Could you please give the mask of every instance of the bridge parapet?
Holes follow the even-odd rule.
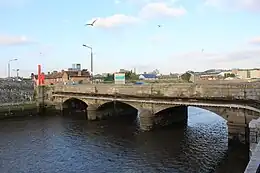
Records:
[[[74,85],[68,86],[70,85],[55,86],[53,92],[62,92],[81,93],[109,95],[117,94],[119,95],[134,96],[138,96],[142,97],[146,96],[153,97],[166,97],[199,98],[219,98],[255,100],[260,100],[260,84],[248,84],[223,84],[215,85],[217,84],[212,85],[208,84],[163,84],[141,85],[124,85],[102,84],[98,84],[92,85],[94,84],[80,85]]]

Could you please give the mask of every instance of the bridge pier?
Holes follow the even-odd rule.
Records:
[[[146,109],[139,109],[138,113],[140,122],[140,126],[141,130],[146,131],[153,130],[151,129],[165,127],[170,125],[179,124],[186,125],[188,120],[188,110],[187,106],[181,106],[168,110],[170,111],[162,112],[162,114],[154,114],[152,110]]]
[[[231,145],[237,143],[248,144],[249,140],[249,127],[244,124],[233,123],[227,122],[228,130],[228,141],[229,145]]]
[[[140,109],[139,108],[138,113],[140,124],[140,129],[144,131],[148,131],[152,129],[153,129],[154,125],[154,115],[151,110],[147,109]]]
[[[45,86],[38,86],[36,89],[37,94],[36,101],[37,111],[39,115],[40,115],[44,114],[45,110]]]
[[[97,110],[98,106],[99,105],[88,105],[87,110],[87,119],[91,121],[93,121],[101,118],[99,115],[99,111]]]

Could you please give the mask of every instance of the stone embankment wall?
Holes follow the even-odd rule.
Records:
[[[34,86],[33,82],[29,80],[17,81],[4,79],[0,79],[0,105],[5,104],[14,103],[29,102],[33,100],[34,90]]]
[[[260,141],[260,118],[256,119],[258,120],[252,120],[249,124],[250,134],[249,139],[250,137],[250,160],[247,167],[245,171],[245,173],[254,173],[258,172],[256,170],[260,168]]]
[[[36,113],[36,105],[34,102],[34,85],[32,81],[28,80],[24,80],[20,81],[9,79],[0,79],[0,119],[18,116],[22,116],[31,115]]]

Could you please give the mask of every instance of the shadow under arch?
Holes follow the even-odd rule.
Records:
[[[155,111],[154,118],[154,126],[155,128],[166,127],[177,127],[182,126],[182,127],[187,125],[188,117],[188,106],[182,105],[178,106],[173,106],[166,108],[163,109],[156,112]]]
[[[107,102],[101,105],[97,108],[97,110],[102,117],[102,119],[115,118],[115,117],[117,118],[131,119],[131,120],[136,119],[138,114],[138,110],[136,108],[129,104],[123,102],[117,101],[110,101],[112,102]]]
[[[63,115],[71,115],[80,114],[84,115],[85,118],[87,114],[87,110],[88,104],[83,101],[79,99],[75,98],[71,98],[69,99],[68,99],[62,103],[63,113]]]

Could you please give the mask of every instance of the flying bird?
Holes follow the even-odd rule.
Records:
[[[161,27],[161,25],[158,25],[158,27]]]
[[[201,52],[204,52],[204,49],[202,49]]]
[[[96,18],[92,23],[86,24],[84,25],[87,26],[94,26],[94,24],[97,20]]]

